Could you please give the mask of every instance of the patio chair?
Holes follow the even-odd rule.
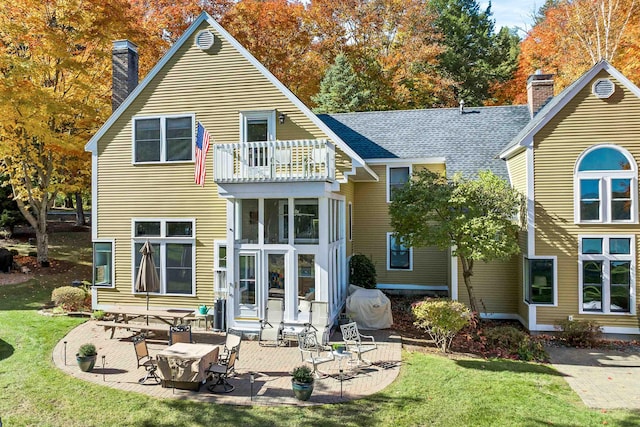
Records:
[[[317,341],[323,345],[327,344],[329,341],[329,334],[330,328],[328,314],[328,305],[326,302],[318,301],[311,301],[310,306],[309,322],[305,324],[305,332],[311,331],[315,332]]]
[[[207,387],[210,392],[215,393],[231,393],[236,387],[228,382],[228,378],[234,371],[234,367],[237,356],[237,351],[233,349],[229,352],[229,357],[226,363],[211,364],[206,373],[208,378],[215,380],[215,383],[211,384]]]
[[[189,325],[178,325],[174,326],[170,326],[169,333],[169,345],[172,345],[176,343],[193,343],[192,339],[191,326]]]
[[[241,332],[239,333],[230,329],[227,331],[225,343],[223,347],[222,351],[218,358],[218,363],[224,364],[228,363],[231,351],[235,351],[236,355],[236,359],[239,359],[239,353],[242,336],[241,337]]]
[[[371,362],[362,358],[362,354],[377,349],[377,345],[373,336],[363,335],[359,333],[356,321],[340,326],[347,351],[358,354],[358,364],[364,363],[370,365]],[[366,339],[372,341],[369,343],[363,343],[361,339]]]
[[[152,379],[158,384],[162,381],[156,373],[158,367],[157,365],[157,361],[149,354],[145,335],[140,335],[133,337],[133,342],[137,360],[137,368],[144,367],[146,371],[146,375],[138,380],[139,384],[144,384],[147,380]]]
[[[275,346],[279,346],[281,344],[282,336],[282,330],[284,326],[284,301],[281,299],[273,298],[269,298],[267,304],[265,316],[265,319],[261,320],[260,324],[261,326],[259,338],[259,343],[261,346],[265,345],[264,342],[273,342]]]
[[[319,344],[316,338],[316,331],[310,331],[304,332],[304,331],[298,334],[298,338],[299,348],[303,362],[311,363],[313,367],[313,372],[316,377],[320,378],[328,375],[319,371],[317,367],[320,364],[335,360],[333,353],[330,348],[325,347]]]

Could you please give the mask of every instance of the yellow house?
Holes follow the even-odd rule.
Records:
[[[637,312],[637,290],[638,170],[637,160],[640,156],[640,90],[608,63],[603,60],[561,93],[547,102],[500,155],[508,164],[511,182],[526,195],[527,203],[526,231],[522,240],[522,254],[518,263],[522,285],[519,289],[518,312],[523,322],[531,331],[550,331],[563,319],[580,319],[596,321],[606,333],[640,334]],[[529,90],[536,90],[536,85],[549,85],[549,76],[533,75],[529,82]]]
[[[635,161],[640,109],[637,89],[606,63],[600,64],[562,95],[549,102],[532,119],[530,114],[549,98],[549,81],[538,78],[531,94],[532,105],[315,115],[210,16],[203,12],[141,83],[137,84],[137,47],[129,41],[114,42],[114,113],[86,146],[93,158],[92,205],[92,237],[94,244],[93,308],[102,310],[115,305],[144,306],[147,294],[135,291],[134,283],[141,257],[139,250],[147,240],[151,243],[161,284],[149,297],[152,308],[194,308],[221,300],[226,302],[225,326],[246,331],[259,331],[269,300],[282,301],[284,325],[296,331],[309,321],[309,302],[320,302],[330,323],[335,323],[347,297],[349,256],[360,253],[370,256],[376,265],[379,288],[390,291],[439,294],[466,301],[466,293],[457,261],[450,252],[430,248],[406,248],[392,236],[387,207],[395,188],[404,184],[415,169],[426,168],[451,175],[458,172],[470,175],[487,168],[506,178],[528,198],[527,230],[522,236],[523,254],[508,262],[476,265],[474,283],[486,317],[518,319],[532,330],[544,330],[568,315],[593,318],[618,331],[635,331],[635,238],[631,229],[637,225],[637,169]],[[579,169],[582,163],[592,165],[592,158],[607,158],[619,152],[625,169],[601,173]],[[205,131],[211,144],[201,169],[201,146],[207,147]],[[615,90],[607,99],[602,96],[609,81]],[[602,282],[595,283],[595,268],[600,267]],[[600,240],[602,254],[590,253]]]

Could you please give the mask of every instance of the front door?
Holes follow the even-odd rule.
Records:
[[[236,318],[260,318],[260,314],[258,308],[262,293],[260,288],[259,277],[257,273],[259,270],[257,253],[254,251],[239,251],[237,261],[237,274],[238,280],[236,283],[236,296],[235,301],[236,307],[235,314]]]

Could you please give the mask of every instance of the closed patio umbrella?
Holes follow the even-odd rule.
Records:
[[[139,270],[138,269],[135,285],[135,290],[138,292],[146,292],[147,311],[149,308],[149,292],[158,292],[160,289],[160,281],[153,258],[153,248],[149,241],[147,240],[142,247],[140,251],[142,255]]]

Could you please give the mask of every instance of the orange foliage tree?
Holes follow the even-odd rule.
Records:
[[[106,118],[110,112],[111,61],[110,54],[112,41],[121,37],[123,33],[136,33],[129,18],[129,6],[126,0],[14,0],[0,3],[0,136],[0,174],[6,175],[19,209],[36,233],[38,260],[43,265],[48,264],[47,214],[58,192],[75,192],[80,185],[86,188],[90,167],[89,155],[81,150],[88,138]]]
[[[537,69],[556,74],[556,90],[560,91],[600,60],[608,60],[636,84],[640,83],[640,67],[638,53],[640,49],[640,36],[638,10],[638,2],[634,0],[572,0],[559,2],[558,5],[546,7],[544,13],[522,42],[518,68],[515,78],[503,89],[511,94],[517,103],[526,103],[526,94],[523,90],[527,77]]]

